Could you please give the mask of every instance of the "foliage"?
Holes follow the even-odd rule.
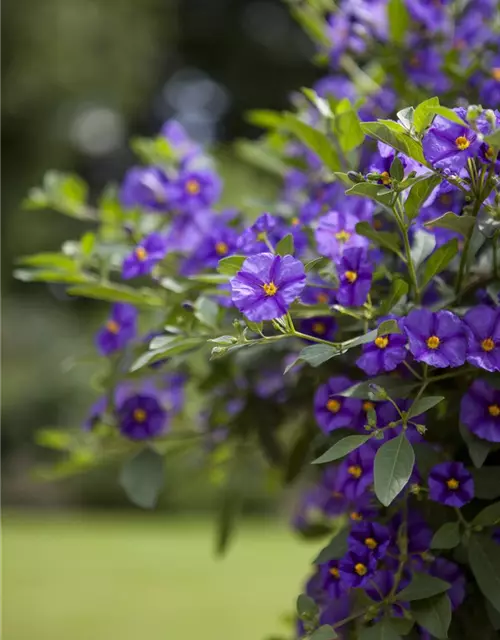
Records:
[[[244,158],[284,180],[281,196],[255,220],[236,210],[215,211],[223,185],[208,155],[174,122],[167,122],[155,140],[136,140],[132,146],[144,164],[128,170],[117,195],[108,191],[94,206],[80,178],[52,172],[25,202],[31,210],[50,208],[93,224],[93,230],[64,245],[61,253],[44,253],[21,259],[20,280],[64,283],[68,294],[111,302],[110,314],[95,339],[102,361],[101,394],[81,432],[62,437],[45,431],[40,443],[69,454],[57,474],[83,471],[117,457],[125,462],[120,481],[130,498],[143,508],[153,508],[168,470],[169,457],[195,446],[221,494],[215,550],[225,553],[245,504],[247,473],[268,474],[267,480],[309,478],[312,486],[299,503],[292,525],[306,538],[335,535],[315,560],[315,572],[297,601],[298,634],[313,640],[328,640],[352,629],[362,638],[394,638],[422,632],[441,639],[470,624],[466,588],[473,604],[483,601],[500,612],[499,511],[496,492],[500,435],[500,325],[498,256],[500,113],[473,103],[477,96],[463,96],[463,87],[472,77],[484,103],[494,105],[499,77],[493,44],[497,35],[486,26],[481,41],[494,74],[488,79],[473,54],[477,43],[448,41],[452,16],[458,31],[484,9],[409,1],[341,3],[334,12],[329,2],[292,3],[292,11],[318,43],[318,57],[349,76],[329,75],[296,97],[293,112],[255,111],[249,119],[267,130],[261,141],[239,145]]]

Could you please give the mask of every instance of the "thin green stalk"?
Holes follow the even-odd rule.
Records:
[[[399,198],[397,198],[392,208],[401,234],[403,239],[406,261],[409,275],[416,302],[420,302],[420,294],[415,266],[411,254],[411,248],[409,240],[408,230],[404,221],[404,213]]]

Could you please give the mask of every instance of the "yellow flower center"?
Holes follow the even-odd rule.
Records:
[[[349,474],[355,478],[358,479],[361,477],[362,473],[362,468],[358,465],[352,465],[347,468]]]
[[[451,490],[455,490],[459,488],[459,481],[454,478],[450,478],[446,483],[448,488]]]
[[[375,219],[372,224],[373,224],[373,226],[376,230],[380,230],[381,229],[383,225],[382,226],[382,221],[378,219]]]
[[[262,285],[262,287],[264,290],[267,296],[273,296],[277,294],[278,289],[274,282],[270,282]]]
[[[485,155],[487,159],[491,161],[493,159],[494,155],[494,151],[493,147],[489,146],[488,147],[485,152]]]
[[[296,217],[293,217],[291,220],[291,225],[295,227],[300,225],[300,219]]]
[[[194,179],[191,179],[186,182],[185,187],[186,192],[190,195],[195,195],[199,194],[201,189],[200,185],[198,181]]]
[[[137,247],[135,250],[135,254],[137,258],[141,262],[146,260],[148,255],[146,249],[143,247]]]
[[[500,67],[494,67],[491,72],[492,77],[497,81],[499,81],[500,83]]]
[[[216,253],[223,256],[227,254],[229,249],[227,244],[225,242],[221,241],[216,243],[215,248]]]
[[[312,329],[315,334],[321,335],[325,334],[326,330],[324,323],[320,322],[316,322],[312,324]]]
[[[384,349],[388,346],[389,340],[387,336],[379,336],[374,341],[376,346],[380,349]]]
[[[366,566],[362,563],[357,563],[354,567],[355,572],[361,577],[366,575],[367,571],[368,571]]]
[[[456,147],[460,150],[466,150],[470,145],[470,141],[464,136],[458,136],[455,141]]]
[[[440,344],[440,338],[434,335],[428,338],[426,343],[428,347],[428,348],[433,349],[433,350],[438,348]]]
[[[390,175],[387,171],[385,171],[381,173],[381,178],[382,184],[386,185],[387,186],[391,184],[392,180],[391,176]]]
[[[442,204],[446,206],[448,206],[452,204],[452,198],[450,194],[446,193],[442,195],[441,195],[439,199]]]
[[[363,404],[363,410],[366,412],[370,411],[368,410],[372,410],[376,407],[375,406],[372,402],[368,401],[365,401]]]
[[[494,417],[499,417],[500,415],[500,406],[497,404],[493,404],[488,407],[488,411],[491,416]]]
[[[334,567],[332,567],[329,571],[329,572],[334,578],[338,579],[340,574],[338,568]]]
[[[357,272],[353,271],[346,271],[344,275],[348,282],[352,284],[352,283],[356,282],[358,276]]]
[[[110,333],[114,334],[118,334],[120,330],[120,326],[116,321],[112,320],[108,320],[106,323],[106,328]]]
[[[319,304],[324,304],[328,303],[329,299],[327,294],[322,292],[319,292],[316,297]]]
[[[341,402],[333,398],[332,398],[327,401],[326,406],[329,411],[333,413],[337,413],[340,410],[341,406]]]
[[[147,415],[146,411],[140,408],[136,408],[133,413],[133,417],[136,422],[142,423],[146,420],[147,416]]]
[[[361,521],[363,520],[363,516],[358,512],[351,512],[350,515],[350,519],[354,521]]]
[[[350,239],[351,235],[351,233],[345,230],[341,230],[335,234],[336,239],[340,241],[341,242],[346,242]]]
[[[364,543],[370,550],[374,550],[378,545],[377,541],[373,538],[369,537],[365,539]]]
[[[495,347],[495,343],[491,337],[485,339],[481,342],[481,346],[484,351],[488,352],[492,351]]]

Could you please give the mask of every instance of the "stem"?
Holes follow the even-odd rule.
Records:
[[[335,349],[340,349],[340,344],[329,341],[315,336],[302,333],[295,330],[292,334],[287,335],[292,335],[298,337],[311,341],[328,345],[337,348]]]
[[[351,615],[341,620],[333,625],[332,626],[333,630],[340,627],[364,615],[368,612],[368,609],[366,609],[362,611]]]
[[[469,528],[469,524],[468,522],[464,517],[459,508],[455,507],[454,509],[460,523],[467,529]]]
[[[403,365],[405,365],[408,370],[419,380],[422,380],[422,376],[418,373],[416,371],[412,366],[405,361],[403,361]]]
[[[416,272],[411,253],[408,231],[404,221],[404,214],[401,203],[398,196],[393,206],[393,211],[400,231],[403,238],[407,267],[416,302],[420,302],[420,294]]]

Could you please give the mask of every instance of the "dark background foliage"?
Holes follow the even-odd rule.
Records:
[[[285,108],[291,91],[311,84],[319,72],[309,63],[314,47],[289,15],[286,5],[278,0],[140,0],[7,0],[3,3],[2,46],[3,59],[2,146],[3,159],[2,222],[3,351],[2,459],[4,474],[3,493],[7,503],[22,504],[98,502],[126,504],[116,486],[115,469],[47,486],[31,479],[33,465],[48,455],[33,443],[34,432],[39,426],[63,427],[79,425],[94,397],[89,390],[89,380],[94,371],[91,365],[74,366],[71,358],[87,360],[94,358],[92,335],[105,309],[95,302],[68,299],[60,287],[20,283],[11,276],[16,257],[43,250],[57,250],[63,241],[81,231],[81,225],[54,213],[26,212],[21,203],[28,189],[38,183],[49,168],[78,172],[88,181],[94,196],[108,181],[117,182],[134,159],[127,144],[131,135],[151,135],[170,117],[179,118],[195,138],[216,147],[224,176],[234,187],[225,193],[225,202],[238,202],[238,178],[245,180],[248,170],[233,160],[228,143],[239,136],[255,136],[257,131],[244,121],[244,111],[253,108]],[[202,504],[206,497],[188,487],[174,505]]]

